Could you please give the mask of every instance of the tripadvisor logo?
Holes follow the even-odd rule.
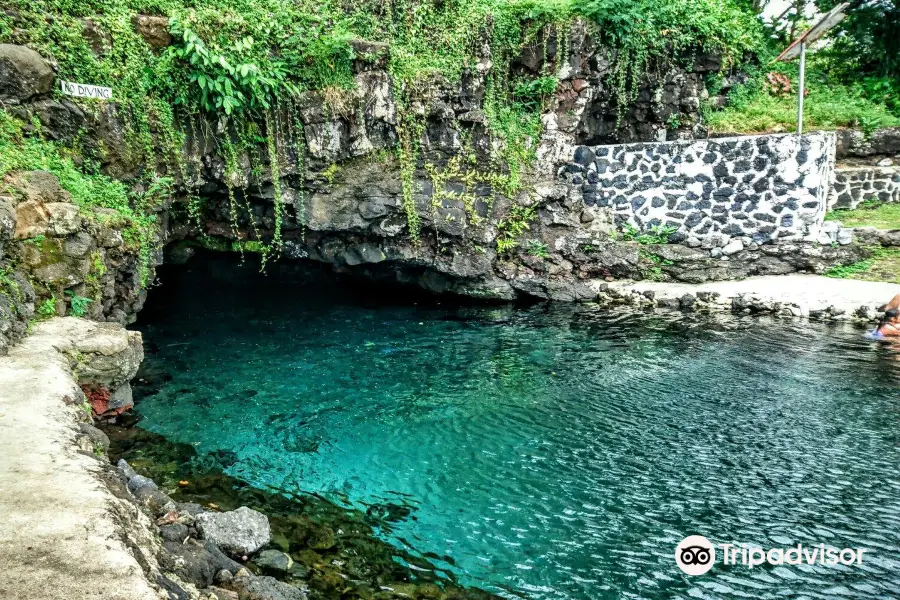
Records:
[[[824,566],[847,565],[861,565],[864,553],[869,550],[859,548],[855,549],[851,548],[838,549],[820,544],[813,546],[806,546],[799,544],[790,548],[774,548],[767,550],[745,544],[719,544],[722,554],[722,565],[730,566],[739,564],[751,568],[764,564],[777,565],[819,564]],[[703,536],[693,535],[687,537],[678,544],[675,551],[675,559],[678,566],[684,573],[694,576],[703,575],[711,569],[716,560],[715,545]]]
[[[712,567],[715,561],[715,549],[712,543],[703,536],[695,535],[687,537],[679,543],[676,548],[675,555],[676,562],[680,569],[687,574],[695,576],[707,573]]]

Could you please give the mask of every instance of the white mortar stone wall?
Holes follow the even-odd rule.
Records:
[[[799,137],[793,134],[737,137],[698,141],[662,142],[576,148],[572,162],[561,169],[560,175],[570,183],[580,186],[585,205],[609,210],[619,228],[628,224],[647,232],[656,226],[677,227],[677,232],[670,241],[704,242],[722,238],[760,244],[791,240],[820,241],[835,162],[835,135],[829,132],[818,132]]]
[[[900,202],[900,166],[872,166],[868,167],[848,167],[836,169],[834,185],[829,196],[828,209],[854,209],[863,202],[868,201],[891,202]]]

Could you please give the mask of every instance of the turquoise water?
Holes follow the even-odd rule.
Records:
[[[168,374],[138,405],[141,426],[214,456],[229,456],[225,472],[263,488],[318,494],[383,519],[380,535],[394,545],[425,557],[461,582],[510,597],[545,599],[647,598],[892,598],[900,585],[900,353],[862,340],[860,330],[848,326],[800,325],[787,321],[609,316],[589,307],[465,307],[385,302],[364,289],[339,288],[318,280],[292,287],[271,277],[224,282],[197,272],[169,274],[152,294],[141,328],[148,348],[147,371]],[[869,549],[862,566],[715,567],[708,575],[692,579],[675,568],[674,545],[693,533],[717,542],[747,542],[769,548],[820,544]]]

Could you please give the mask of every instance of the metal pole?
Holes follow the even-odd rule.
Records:
[[[798,121],[797,132],[798,136],[801,136],[803,132],[804,96],[805,92],[805,64],[806,46],[805,42],[801,42],[800,47],[799,87],[798,110]]]

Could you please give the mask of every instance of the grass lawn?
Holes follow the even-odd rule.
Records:
[[[900,204],[894,203],[865,202],[856,209],[852,210],[836,210],[827,214],[825,219],[839,221],[848,227],[873,227],[884,230],[900,229]]]
[[[863,280],[869,281],[895,283],[900,284],[900,248],[879,248],[872,258],[848,266],[834,267],[825,272],[826,276],[835,278]]]
[[[829,269],[824,275],[831,277],[895,283],[900,284],[900,248],[878,248],[872,258],[851,265]],[[836,220],[849,227],[872,227],[885,230],[900,229],[900,204],[882,204],[875,202],[862,203],[856,210],[836,210],[826,215],[826,220]]]

